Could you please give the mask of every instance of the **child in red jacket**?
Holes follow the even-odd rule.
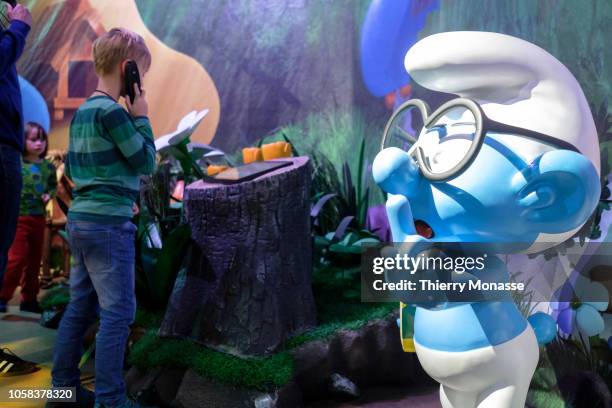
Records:
[[[41,263],[43,240],[45,228],[45,207],[55,193],[57,185],[55,166],[44,159],[47,151],[48,143],[47,135],[44,129],[38,124],[30,122],[26,125],[25,150],[22,161],[23,188],[21,194],[20,208],[16,236],[9,252],[8,266],[2,282],[0,293],[0,312],[6,312],[6,304],[12,297],[17,286],[21,286],[21,300],[20,310],[29,312],[40,313],[37,297],[39,289],[39,275]]]

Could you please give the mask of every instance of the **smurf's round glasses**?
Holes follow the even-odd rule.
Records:
[[[429,107],[425,101],[417,99],[408,100],[395,111],[385,126],[380,150],[394,146],[404,149],[415,158],[424,177],[435,182],[442,182],[458,176],[469,167],[478,154],[484,142],[487,132],[491,132],[520,135],[548,143],[563,149],[578,151],[575,147],[554,137],[534,131],[497,122],[488,118],[476,101],[465,98],[456,98],[445,103],[430,114]]]

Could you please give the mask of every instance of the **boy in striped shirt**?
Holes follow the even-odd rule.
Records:
[[[96,384],[95,395],[96,407],[134,407],[133,401],[127,399],[122,373],[125,346],[136,308],[134,289],[135,273],[135,257],[134,238],[136,227],[131,222],[135,200],[138,196],[140,175],[152,174],[155,167],[155,150],[153,134],[147,115],[148,111],[145,92],[134,85],[136,96],[133,103],[126,97],[127,111],[116,101],[127,92],[122,86],[124,68],[128,60],[136,61],[142,77],[150,67],[151,55],[141,36],[124,28],[115,28],[98,38],[93,44],[93,59],[99,80],[97,89],[76,112],[70,126],[70,138],[66,172],[75,184],[73,202],[68,214],[67,228],[73,260],[70,277],[71,300],[63,317],[58,331],[52,375],[54,386],[78,387],[83,404],[88,397],[80,387],[78,364],[82,353],[82,339],[87,328],[100,316],[100,327],[96,339]]]

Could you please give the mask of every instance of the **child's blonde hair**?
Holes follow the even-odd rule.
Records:
[[[96,39],[93,45],[93,58],[96,72],[99,76],[111,73],[116,65],[127,59],[136,60],[142,73],[149,70],[151,63],[151,55],[143,39],[139,34],[124,28],[114,28]]]

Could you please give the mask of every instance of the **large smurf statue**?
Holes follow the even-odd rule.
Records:
[[[373,165],[373,176],[378,185],[388,193],[387,211],[394,242],[490,242],[508,252],[529,252],[540,242],[538,249],[564,241],[581,227],[595,208],[600,194],[600,155],[595,127],[586,99],[577,81],[564,65],[542,49],[528,42],[506,35],[484,32],[449,32],[430,36],[416,43],[406,54],[405,67],[412,78],[424,88],[458,95],[432,113],[424,101],[410,100],[400,110],[411,107],[423,117],[423,127],[412,136],[403,129],[404,146],[385,148],[377,156]],[[417,306],[414,322],[414,343],[419,360],[426,372],[440,383],[440,397],[443,407],[522,408],[538,359],[538,345],[533,330],[512,301],[437,304],[433,307]],[[410,119],[407,127],[414,127],[415,121]]]

